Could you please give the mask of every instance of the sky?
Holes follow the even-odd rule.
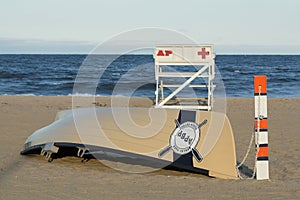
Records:
[[[300,28],[299,24],[300,14],[300,0],[172,0],[0,0],[0,53],[88,53],[98,44],[105,41],[122,32],[145,27],[153,27],[177,31],[192,38],[199,44],[214,44],[216,53],[227,54],[300,54]]]

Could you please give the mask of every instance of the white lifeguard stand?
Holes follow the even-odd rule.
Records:
[[[155,69],[156,89],[155,93],[156,97],[155,107],[160,108],[189,109],[210,111],[213,106],[213,93],[215,86],[213,82],[215,74],[215,54],[213,54],[213,45],[167,45],[165,46],[159,46],[155,47],[154,55],[153,56],[155,60]],[[206,103],[200,105],[199,100],[200,98],[190,98],[190,99],[192,103],[186,104],[170,104],[170,100],[172,99],[186,87],[193,88],[207,88],[207,95],[201,97],[202,99],[206,99]],[[177,78],[176,84],[164,84],[164,81],[169,78]],[[173,92],[166,97],[164,95],[164,88],[176,88]],[[204,79],[205,84],[192,84],[192,81],[197,79]],[[180,66],[181,70],[170,70],[171,68]],[[180,78],[185,78],[183,82],[179,82]],[[189,98],[185,98],[186,101]],[[170,69],[166,70],[166,68]]]

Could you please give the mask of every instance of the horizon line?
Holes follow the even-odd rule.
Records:
[[[154,54],[146,53],[132,53],[126,54],[108,53],[93,53],[75,52],[49,52],[45,53],[39,52],[31,52],[27,53],[23,52],[24,53],[0,53],[0,55],[152,55]],[[282,55],[289,56],[300,56],[300,53],[217,53],[215,52],[216,55],[226,56],[229,55],[235,55],[246,56],[251,55],[256,56],[265,55],[282,56]]]

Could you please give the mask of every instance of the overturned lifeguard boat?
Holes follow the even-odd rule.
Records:
[[[77,156],[86,159],[95,158],[112,160],[148,166],[155,168],[175,167],[181,170],[193,171],[215,177],[237,179],[235,144],[231,126],[226,114],[212,110],[213,105],[214,75],[214,55],[212,51],[212,46],[184,46],[160,46],[156,47],[154,56],[155,60],[156,96],[154,108],[136,108],[122,107],[100,108],[81,108],[59,112],[53,123],[33,133],[26,141],[20,154],[43,154],[49,160],[66,156]],[[200,100],[194,98],[191,102],[187,99],[178,104],[171,103],[176,95],[185,87],[192,88],[207,88],[207,96],[205,103],[197,104]],[[182,66],[193,65],[201,66],[193,72],[164,71],[163,66],[178,65]],[[164,84],[163,79],[167,77],[184,77],[185,81],[181,84]],[[206,78],[205,84],[197,85],[192,82],[198,78]],[[165,98],[164,94],[164,88],[177,88]],[[144,125],[150,119],[150,125]]]

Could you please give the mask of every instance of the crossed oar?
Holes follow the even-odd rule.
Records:
[[[192,153],[195,158],[198,162],[201,162],[203,158],[202,157],[195,147],[197,145],[198,141],[196,143],[191,145],[195,146],[191,148]],[[158,154],[159,157],[161,157],[165,155],[172,147],[169,142],[169,145],[161,150]],[[207,120],[206,119],[198,125],[199,131],[199,136],[200,134],[200,128],[207,123]],[[180,126],[181,126],[181,125],[177,119],[175,119],[175,121],[177,128],[179,128],[181,132],[183,132]],[[171,138],[173,134],[176,134],[175,131],[174,131],[171,136]]]

